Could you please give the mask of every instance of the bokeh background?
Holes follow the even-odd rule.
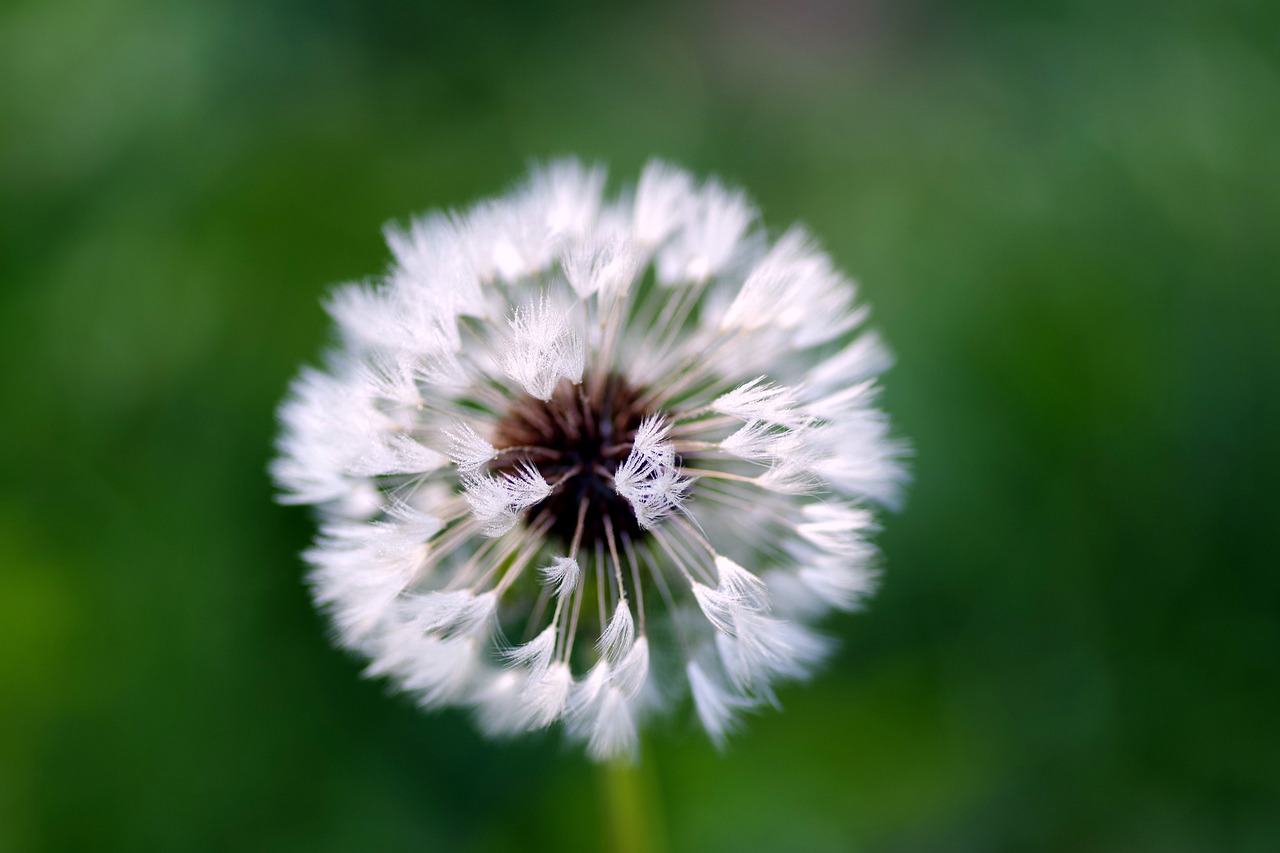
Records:
[[[332,648],[301,584],[307,513],[274,505],[266,474],[277,403],[297,366],[318,353],[329,332],[318,302],[327,285],[383,269],[382,223],[504,190],[532,159],[572,153],[609,163],[619,183],[655,154],[748,187],[774,228],[803,219],[861,284],[898,356],[885,401],[918,449],[910,503],[881,537],[888,565],[882,592],[865,613],[833,621],[844,651],[815,684],[783,691],[784,712],[760,715],[722,756],[683,718],[649,737],[642,774],[656,843],[672,851],[1272,851],[1280,849],[1280,276],[1280,7],[1270,3],[751,0],[650,5],[374,3],[120,0],[7,0],[0,21],[0,850],[592,851],[606,838],[598,772],[554,735],[495,746],[454,712],[423,716]]]

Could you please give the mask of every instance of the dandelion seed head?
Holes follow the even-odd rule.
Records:
[[[633,757],[645,722],[684,704],[718,747],[740,727],[743,714],[775,703],[777,686],[809,677],[831,651],[832,641],[812,628],[817,618],[861,607],[878,580],[876,510],[901,501],[906,448],[879,407],[879,375],[892,362],[850,283],[808,233],[794,228],[771,243],[744,193],[656,160],[614,198],[607,197],[605,170],[566,159],[538,167],[509,193],[448,214],[434,213],[385,229],[391,265],[374,283],[339,286],[325,303],[337,326],[337,345],[322,369],[304,368],[281,407],[278,455],[271,468],[283,502],[314,505],[321,520],[316,541],[306,553],[314,599],[330,614],[339,644],[368,659],[367,675],[388,679],[424,707],[469,708],[483,732],[504,737],[558,725],[594,759]]]

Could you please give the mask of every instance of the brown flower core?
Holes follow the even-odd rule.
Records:
[[[640,406],[644,392],[616,373],[599,380],[586,379],[580,386],[563,379],[547,402],[525,394],[514,402],[497,427],[493,444],[499,451],[506,450],[491,467],[493,474],[512,473],[520,463],[533,464],[555,492],[527,512],[531,524],[544,517],[549,525],[548,535],[561,541],[568,551],[582,518],[580,548],[594,549],[597,543],[606,542],[609,528],[615,537],[637,538],[643,533],[628,502],[616,492],[611,478],[630,452],[637,428],[648,412]]]

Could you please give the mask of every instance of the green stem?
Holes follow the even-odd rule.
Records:
[[[658,853],[662,849],[660,820],[651,795],[652,788],[639,764],[620,759],[609,762],[601,768],[605,812],[607,816],[606,829],[606,849],[615,853]]]

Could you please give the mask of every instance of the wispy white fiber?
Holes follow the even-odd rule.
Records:
[[[634,439],[632,449],[614,475],[615,488],[631,505],[641,529],[650,529],[672,511],[679,508],[694,480],[682,475],[673,446],[667,439],[669,425],[659,416],[652,416],[641,423]]]
[[[834,268],[829,257],[815,247],[811,238],[803,229],[796,227],[785,233],[753,269],[721,320],[722,330],[741,329],[752,330],[770,327],[785,331],[796,347],[810,347],[833,339],[857,325],[865,315],[853,307],[854,286]]]
[[[559,239],[584,237],[590,230],[600,208],[606,173],[601,166],[587,167],[575,160],[566,159],[535,167],[526,188],[532,206],[542,214],[548,234]]]
[[[666,245],[659,251],[656,261],[658,278],[662,283],[700,282],[720,273],[728,267],[742,247],[749,228],[756,216],[756,211],[741,192],[729,190],[712,180],[698,190],[691,199],[680,205],[682,220]]]
[[[847,611],[855,610],[875,591],[878,580],[878,573],[868,567],[842,559],[823,558],[800,568],[797,573],[798,579],[820,599],[835,608]]]
[[[608,686],[603,692],[588,739],[587,750],[589,756],[598,761],[614,759],[634,760],[638,746],[638,738],[634,719],[626,697],[618,687]]]
[[[612,675],[608,662],[601,659],[579,680],[575,681],[564,710],[566,729],[570,736],[580,740],[589,738],[599,714],[605,691],[610,688]]]
[[[282,489],[279,499],[282,503],[323,504],[345,498],[360,482],[355,471],[362,455],[381,442],[388,433],[390,422],[375,407],[364,386],[313,369],[304,369],[291,386],[289,396],[280,408],[279,417],[283,430],[277,444],[279,456],[272,464],[271,472]]]
[[[443,315],[485,317],[489,311],[478,273],[465,248],[465,242],[456,222],[442,214],[436,213],[414,219],[406,228],[393,223],[384,228],[384,236],[394,259],[390,278],[394,286],[405,293],[407,302],[417,298],[429,302]]]
[[[431,708],[453,703],[465,698],[481,665],[478,641],[469,637],[439,639],[433,636],[427,636],[409,646],[411,653],[403,668],[403,685],[416,699],[420,707]]]
[[[525,644],[508,649],[503,656],[510,666],[527,668],[530,678],[540,678],[546,673],[551,662],[558,635],[557,626],[548,626],[537,637]]]
[[[480,684],[472,701],[476,709],[477,721],[487,734],[502,737],[548,727],[563,715],[573,682],[568,665],[561,661],[553,661],[549,665],[526,668],[510,668],[489,673]]]
[[[805,411],[817,418],[838,423],[850,419],[880,416],[876,406],[881,388],[874,379],[868,379],[809,401],[805,406]]]
[[[755,701],[712,680],[697,662],[690,660],[686,666],[686,672],[697,716],[716,747],[723,749],[729,736],[738,728],[740,713],[755,706]]]
[[[509,323],[511,331],[500,354],[503,369],[508,376],[515,380],[532,396],[544,401],[549,400],[560,379],[566,378],[575,383],[581,382],[585,359],[584,340],[571,326],[564,312],[543,295],[536,303],[516,309]]]
[[[356,350],[397,352],[417,356],[457,349],[461,342],[457,328],[457,305],[451,300],[423,299],[413,290],[392,282],[375,287],[364,284],[348,285],[336,289],[326,303],[327,311],[334,317],[348,342]]]
[[[573,686],[572,674],[568,665],[561,661],[550,665],[542,675],[528,684],[520,696],[530,728],[543,728],[553,723],[563,715]]]
[[[552,563],[540,570],[545,583],[554,590],[554,594],[562,598],[576,590],[581,576],[581,570],[578,562],[573,558],[562,556],[553,557]]]
[[[419,361],[414,355],[403,350],[381,351],[369,353],[369,361],[357,369],[369,396],[379,405],[387,411],[390,418],[396,421],[400,412],[415,409],[425,404],[419,381],[421,375],[418,369]]]
[[[684,219],[694,202],[692,178],[685,171],[655,159],[647,164],[640,175],[635,194],[633,220],[633,231],[636,241],[644,246],[653,247],[661,243]]]
[[[402,688],[413,696],[422,707],[430,708],[462,701],[471,693],[477,674],[481,671],[480,646],[474,637],[458,637],[444,638],[423,634],[417,626],[404,622],[395,622],[381,636],[365,674],[370,677],[389,676],[397,678]]]
[[[449,457],[457,467],[461,474],[468,477],[475,475],[491,460],[496,456],[497,450],[466,422],[458,422],[441,430],[447,439]]]
[[[795,495],[805,495],[820,491],[824,482],[825,465],[830,451],[827,446],[816,441],[813,427],[781,433],[769,446],[767,453],[772,462],[768,470],[754,481],[763,488],[782,494]]]
[[[461,247],[482,283],[497,281],[513,284],[533,274],[543,267],[554,254],[555,244],[544,216],[530,202],[527,196],[515,195],[508,197],[484,201],[462,214],[453,217],[461,238]]]
[[[768,383],[764,377],[758,377],[717,398],[711,405],[714,411],[750,421],[761,421],[788,426],[800,426],[808,420],[807,416],[796,408],[796,393],[794,389]]]
[[[890,438],[888,420],[879,411],[870,411],[827,424],[813,431],[813,444],[818,449],[811,471],[842,491],[853,496],[866,498],[891,508],[900,507],[903,488],[908,478],[902,459],[910,453],[909,445]]]
[[[755,461],[762,461],[770,458],[780,433],[776,426],[764,421],[749,421],[719,443],[719,447],[724,451],[740,458]]]
[[[386,439],[372,443],[360,457],[352,461],[347,468],[351,473],[362,476],[374,476],[430,472],[445,463],[446,457],[425,447],[409,436],[402,433],[388,435]]]
[[[630,643],[630,647],[613,668],[611,680],[626,700],[634,700],[641,692],[649,675],[650,657],[648,637],[640,636]]]
[[[508,532],[517,522],[521,511],[546,499],[551,493],[551,486],[532,465],[524,464],[512,473],[504,473],[497,476],[481,475],[464,479],[464,498],[470,506],[474,517],[482,524],[485,535],[496,537]]]
[[[626,599],[621,599],[598,642],[598,647],[603,659],[609,662],[611,666],[615,666],[629,650],[634,640],[634,623]]]
[[[640,267],[640,258],[632,244],[621,236],[611,235],[586,240],[580,243],[571,244],[564,252],[561,259],[562,269],[570,285],[579,298],[586,298],[598,293],[609,298],[626,292],[634,282]]]
[[[638,738],[633,714],[626,695],[614,682],[612,670],[607,661],[601,660],[576,687],[570,698],[566,711],[567,730],[571,736],[586,742],[588,756],[598,761],[614,759],[634,760],[638,745]]]
[[[522,695],[529,680],[528,676],[515,670],[506,669],[482,672],[471,689],[470,703],[473,708],[476,725],[488,736],[503,739],[522,734],[537,728]]]
[[[893,365],[893,357],[876,331],[870,331],[862,334],[833,356],[817,362],[807,374],[805,380],[806,387],[817,393],[827,392],[858,383],[882,373]]]
[[[715,562],[718,580],[714,589],[698,582],[692,584],[695,599],[706,617],[718,631],[733,635],[737,630],[737,622],[741,615],[748,612],[758,613],[768,611],[768,589],[763,581],[723,555],[716,555]]]
[[[477,594],[468,589],[451,592],[431,592],[415,596],[406,602],[405,612],[422,632],[466,636],[490,630],[496,610],[497,596],[493,591]]]
[[[834,555],[852,557],[864,555],[869,547],[865,535],[879,529],[873,515],[867,509],[846,504],[821,502],[806,504],[801,511],[802,521],[795,525],[795,531],[819,549]]]
[[[805,678],[831,651],[830,641],[795,623],[781,620],[759,612],[744,610],[735,615],[734,633],[718,633],[715,639],[723,666],[732,683],[739,689],[769,695],[770,685],[779,680],[797,680]]]
[[[310,577],[314,599],[331,613],[343,644],[351,647],[358,646],[388,615],[400,595],[413,580],[425,561],[427,550],[424,543],[441,525],[433,519],[434,525],[424,522],[408,524],[331,521],[322,526],[320,540],[303,555],[312,568]]]

